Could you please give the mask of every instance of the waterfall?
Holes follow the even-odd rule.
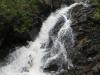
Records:
[[[74,3],[68,7],[60,8],[62,9],[58,10],[50,15],[46,21],[44,21],[40,32],[38,36],[34,42],[29,42],[29,45],[26,47],[24,46],[20,48],[16,48],[16,51],[15,51],[8,56],[7,63],[3,66],[0,67],[0,75],[55,75],[64,70],[65,69],[70,69],[68,68],[73,67],[73,65],[70,58],[70,54],[73,49],[74,42],[74,38],[73,31],[70,25],[71,25],[71,21],[69,17],[67,16],[69,16],[68,12],[69,12],[71,8],[76,7],[74,6],[78,5],[82,3]]]

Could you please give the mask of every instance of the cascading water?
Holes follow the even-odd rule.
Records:
[[[38,37],[37,38],[34,42],[30,42],[29,45],[29,47],[24,47],[24,46],[20,48],[16,49],[16,51],[10,54],[8,59],[8,63],[4,66],[1,66],[0,69],[0,75],[53,75],[60,74],[58,73],[64,70],[64,69],[72,67],[74,65],[71,62],[70,56],[71,50],[73,50],[74,39],[72,29],[70,26],[71,25],[71,21],[68,17],[69,13],[68,15],[69,10],[77,5],[82,4],[80,3],[75,3],[68,7],[65,7],[61,9],[56,11],[56,12],[51,14],[47,20],[43,23],[41,30]]]

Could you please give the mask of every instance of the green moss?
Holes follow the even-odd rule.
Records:
[[[92,4],[97,5],[95,12],[94,11],[94,16],[96,19],[100,19],[100,0],[90,0]]]
[[[95,12],[94,16],[98,19],[100,19],[100,10],[97,9]]]

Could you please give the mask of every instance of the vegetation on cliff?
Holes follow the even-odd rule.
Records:
[[[96,9],[94,13],[94,17],[97,19],[100,19],[100,0],[90,0],[93,5],[96,5]]]
[[[36,1],[38,0],[0,0],[0,16],[1,16],[6,19],[9,23],[8,25],[12,25],[12,27],[13,27],[15,31],[22,32],[23,32],[29,29],[30,26],[32,26],[32,16],[33,12],[36,7]],[[0,25],[1,28],[1,24],[5,22],[1,22]],[[1,17],[0,19],[2,19]]]

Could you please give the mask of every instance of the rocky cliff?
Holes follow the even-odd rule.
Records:
[[[75,35],[75,44],[74,49],[75,47],[75,52],[72,58],[73,62],[76,67],[74,68],[75,70],[76,71],[72,70],[72,71],[76,72],[72,74],[75,75],[99,75],[100,69],[100,33],[99,35],[100,29],[100,25],[99,27],[100,23],[98,19],[97,21],[94,17],[93,19],[93,13],[95,10],[94,6],[90,6],[87,8],[82,8],[82,6],[78,6],[74,8],[72,8],[74,9],[70,11],[72,12],[71,14],[72,22],[73,20],[72,27]]]

